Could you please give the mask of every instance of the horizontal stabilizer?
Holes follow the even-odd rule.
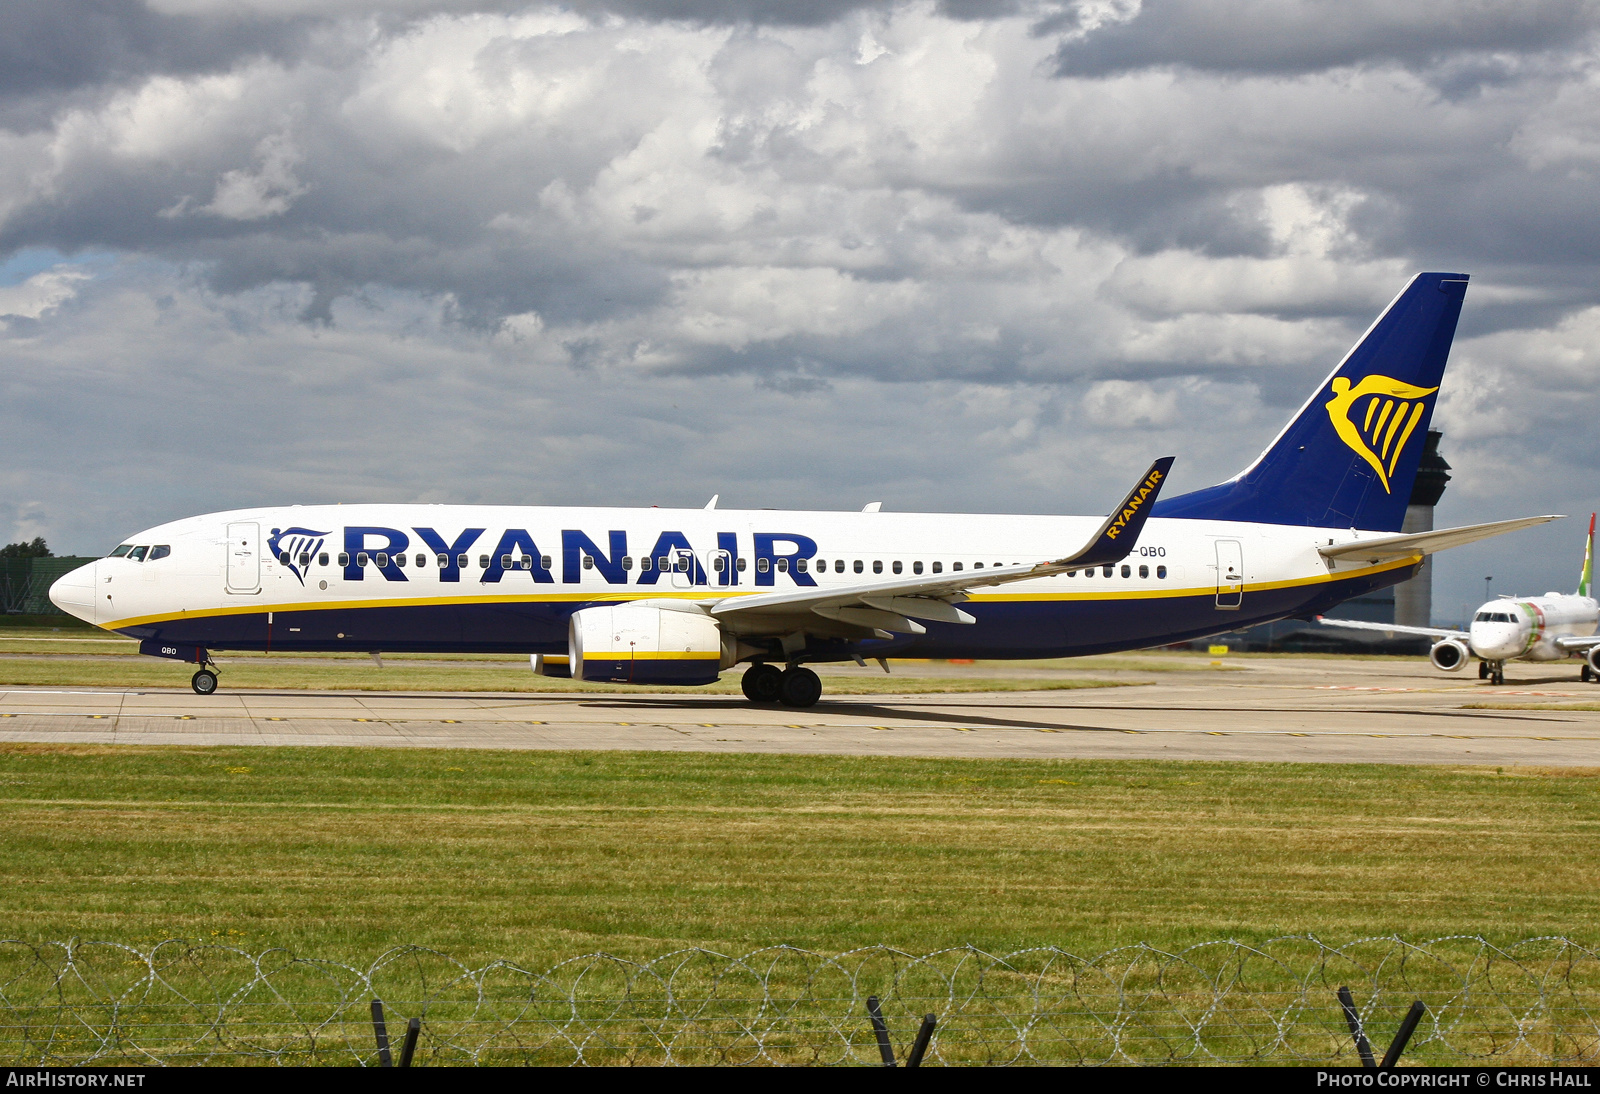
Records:
[[[1559,519],[1562,515],[1544,515],[1419,533],[1385,536],[1334,544],[1317,548],[1320,554],[1331,559],[1350,559],[1374,563],[1417,555],[1424,555]]]

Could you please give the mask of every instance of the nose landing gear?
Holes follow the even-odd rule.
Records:
[[[192,677],[191,684],[193,691],[200,695],[210,695],[216,691],[219,681],[215,666],[208,663],[197,671]]]
[[[1491,685],[1498,686],[1504,685],[1505,681],[1504,672],[1504,661],[1488,662],[1480,662],[1479,673],[1479,678],[1488,680]]]

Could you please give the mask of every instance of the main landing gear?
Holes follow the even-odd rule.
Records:
[[[741,687],[746,698],[755,703],[766,704],[777,702],[790,707],[803,708],[813,706],[822,696],[822,684],[816,673],[801,666],[794,666],[782,671],[770,664],[758,663],[746,670],[741,679]]]
[[[219,681],[215,666],[208,663],[197,671],[192,677],[191,684],[193,691],[200,695],[210,695],[216,691]]]

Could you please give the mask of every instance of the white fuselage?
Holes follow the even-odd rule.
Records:
[[[670,597],[698,602],[811,587],[849,586],[1063,557],[1095,533],[1100,518],[835,512],[396,505],[350,505],[250,509],[195,517],[151,528],[125,540],[121,557],[106,557],[63,578],[51,592],[58,604],[91,623],[148,641],[190,643],[210,649],[562,652],[570,614],[588,605]],[[1151,518],[1130,555],[1114,566],[974,591],[964,605],[978,625],[929,624],[926,634],[898,636],[881,648],[898,656],[1045,657],[1149,647],[1317,610],[1411,576],[1421,555],[1374,564],[1325,559],[1317,547],[1386,534],[1224,521]]]
[[[1493,662],[1508,660],[1547,661],[1561,660],[1572,656],[1572,650],[1561,648],[1557,640],[1566,637],[1585,637],[1595,634],[1600,624],[1600,604],[1594,598],[1553,592],[1539,597],[1522,598],[1504,597],[1483,604],[1475,613],[1469,628],[1469,642],[1472,652],[1481,660]]]

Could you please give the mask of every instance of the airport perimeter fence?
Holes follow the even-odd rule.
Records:
[[[537,970],[498,960],[473,968],[431,949],[392,949],[365,968],[273,949],[256,954],[225,946],[171,940],[145,949],[105,942],[0,943],[0,1062],[15,1066],[228,1064],[370,1066],[379,1063],[371,1001],[382,1000],[391,1032],[421,1019],[414,1065],[881,1065],[880,1044],[867,1010],[869,996],[878,996],[895,1056],[902,1063],[926,1014],[935,1019],[925,1065],[1290,1064],[1357,1066],[1360,1062],[1336,991],[1345,985],[1379,1056],[1416,999],[1427,1005],[1402,1062],[1463,1065],[1592,1064],[1600,1061],[1600,951],[1561,937],[1532,938],[1501,947],[1475,936],[1411,942],[1389,936],[1332,946],[1305,935],[1252,944],[1221,940],[1171,952],[1140,944],[1085,957],[1046,946],[997,955],[960,947],[919,955],[879,946],[830,955],[780,945],[734,956],[696,947],[640,961],[594,952]]]

